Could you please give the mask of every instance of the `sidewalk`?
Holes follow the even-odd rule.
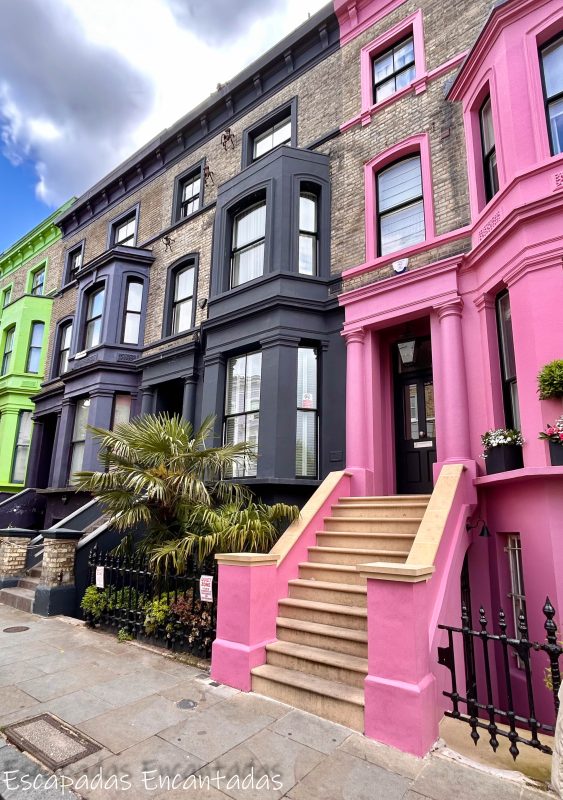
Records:
[[[450,760],[436,752],[421,760],[375,743],[350,730],[256,695],[241,693],[213,682],[206,673],[130,643],[120,644],[114,638],[56,618],[41,618],[0,605],[0,727],[49,712],[101,745],[98,751],[61,769],[67,787],[83,798],[111,800],[116,797],[200,800],[233,800],[288,797],[292,800],[500,800],[547,800],[555,795]],[[0,796],[8,800],[61,797],[61,791],[24,790],[20,780],[24,773],[50,775],[48,771],[0,739]],[[3,632],[9,626],[27,626],[28,630],[16,633]]]

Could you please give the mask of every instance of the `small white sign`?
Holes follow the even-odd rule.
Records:
[[[199,584],[200,592],[200,600],[204,602],[213,602],[213,576],[207,575],[201,575]]]
[[[101,589],[105,589],[105,570],[104,566],[97,566],[96,568],[95,583],[96,587]]]
[[[414,448],[420,449],[421,448],[432,448],[433,446],[433,442],[431,441],[416,441],[418,442],[414,442]]]

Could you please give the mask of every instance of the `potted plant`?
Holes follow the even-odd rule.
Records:
[[[544,400],[563,397],[563,359],[551,361],[543,367],[538,375],[538,390],[540,399]]]
[[[485,460],[487,475],[522,468],[523,464],[522,446],[524,441],[519,430],[501,428],[487,431],[481,438],[484,449],[483,457]]]
[[[539,437],[541,439],[547,440],[549,444],[550,457],[552,466],[563,466],[563,414],[555,421],[554,425],[548,424],[546,426],[545,431],[540,432]]]

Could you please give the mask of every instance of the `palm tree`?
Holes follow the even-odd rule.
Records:
[[[254,449],[246,443],[208,447],[207,443],[213,435],[214,417],[207,417],[198,430],[181,417],[160,414],[142,416],[117,426],[113,431],[97,428],[91,428],[100,446],[100,457],[108,470],[103,472],[82,471],[73,475],[77,490],[90,492],[100,501],[115,528],[125,534],[119,549],[130,549],[132,530],[141,525],[147,531],[139,546],[144,552],[152,554],[156,569],[183,568],[188,557],[193,554],[199,561],[217,551],[262,550],[271,546],[280,533],[282,522],[295,520],[299,513],[297,507],[280,504],[270,506],[253,502],[248,488],[224,479],[242,459],[256,458]]]

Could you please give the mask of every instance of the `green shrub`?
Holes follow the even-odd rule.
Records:
[[[148,597],[133,587],[126,587],[115,592],[112,590],[104,590],[109,591],[108,606],[108,610],[112,610],[126,608],[143,610],[149,601]]]
[[[170,603],[165,595],[150,601],[145,605],[145,618],[144,622],[145,632],[150,635],[155,633],[159,627],[170,622],[171,612]]]
[[[125,642],[133,640],[133,635],[125,628],[120,628],[118,632],[117,637],[118,642]]]
[[[543,367],[538,375],[538,390],[540,399],[544,400],[554,398],[563,397],[563,360],[559,359],[551,362],[547,364]]]
[[[94,586],[89,586],[86,590],[81,602],[81,608],[87,616],[90,616],[92,620],[99,621],[104,611],[106,611],[108,607],[108,596],[106,590],[99,590]]]

